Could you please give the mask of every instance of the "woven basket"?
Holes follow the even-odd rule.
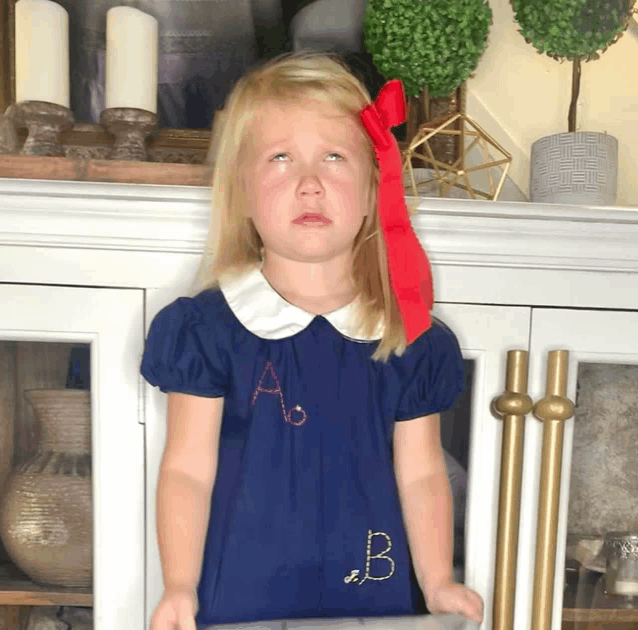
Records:
[[[618,141],[611,135],[594,132],[568,132],[546,136],[533,143],[531,152],[530,197],[533,202],[583,204],[588,205],[613,205],[616,201],[618,158]]]

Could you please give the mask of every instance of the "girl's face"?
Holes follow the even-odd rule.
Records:
[[[253,221],[266,250],[288,259],[305,262],[324,262],[351,252],[354,240],[369,209],[369,192],[372,164],[366,146],[367,140],[353,118],[328,105],[310,101],[303,104],[281,104],[269,102],[259,110],[247,142],[245,178],[248,197],[246,213]],[[322,217],[325,221],[298,221],[305,213]]]

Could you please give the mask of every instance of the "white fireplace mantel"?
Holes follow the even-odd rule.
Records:
[[[54,181],[0,179],[0,244],[189,253],[200,253],[206,236],[210,195],[207,187],[62,182]],[[580,269],[605,269],[623,271],[638,269],[638,257],[631,245],[638,235],[638,208],[600,207],[457,199],[421,198],[413,224],[419,236],[435,244],[430,249],[431,257],[440,263],[493,264],[500,266],[537,266],[540,258],[547,260],[544,266]]]
[[[194,270],[206,238],[209,209],[209,190],[205,187],[88,183],[30,180],[0,179],[0,243],[5,253],[0,255],[0,274],[3,281],[99,286],[144,287],[167,286],[181,281],[185,263]],[[573,306],[599,306],[594,297],[600,281],[605,278],[599,292],[610,282],[622,291],[627,275],[638,273],[638,208],[597,207],[456,199],[421,198],[412,223],[433,264],[439,300],[508,303],[572,304],[572,298],[553,281],[541,291],[536,279],[539,271],[563,272],[563,277],[588,284],[589,290],[573,301]],[[509,292],[490,290],[495,275],[503,285],[503,275],[508,276]],[[536,293],[536,302],[524,290]],[[480,279],[474,273],[481,268]]]

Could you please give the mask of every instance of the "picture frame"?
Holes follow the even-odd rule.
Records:
[[[71,129],[62,133],[59,140],[64,149],[66,158],[55,158],[60,164],[53,164],[52,159],[18,156],[0,156],[0,161],[2,176],[7,177],[47,179],[75,179],[84,180],[95,177],[100,181],[124,181],[132,183],[169,183],[193,185],[208,185],[212,165],[210,157],[211,126],[205,129],[168,128],[164,127],[155,130],[147,140],[148,162],[127,168],[125,162],[121,163],[115,171],[108,163],[108,154],[116,139],[100,125],[76,121]],[[15,7],[17,0],[0,0],[0,114],[4,113],[16,100],[15,49]],[[457,113],[463,109],[463,92],[460,88],[449,98],[441,100],[439,115]],[[434,146],[435,153],[443,162],[451,162],[458,157],[457,141],[453,141],[449,146]],[[409,116],[407,126],[408,134],[421,120],[419,100],[410,97],[408,105]],[[191,168],[192,173],[187,175],[184,170],[178,170],[179,176],[173,181],[174,175],[161,172],[160,165],[183,165]],[[27,136],[27,129],[17,129],[18,146],[23,146]],[[408,142],[402,136],[401,127],[399,131],[398,141],[400,150],[407,148]],[[98,168],[92,169],[95,161],[101,162]],[[75,163],[63,162],[68,158],[73,158]],[[101,174],[87,175],[88,171]],[[309,3],[299,2],[299,7]],[[291,10],[292,5],[286,7]]]
[[[152,135],[146,142],[152,161],[175,164],[207,165],[211,133],[211,129],[178,129],[162,128]],[[17,0],[0,0],[0,114],[5,112],[10,105],[16,102],[15,49],[15,7]],[[100,124],[76,123],[70,130],[61,134],[60,141],[63,146],[70,147],[70,151],[76,156],[88,159],[101,159],[113,143],[114,138],[110,136]],[[21,145],[27,137],[26,130],[18,130],[18,140]]]
[[[15,95],[16,91],[15,84],[15,4],[17,0],[0,0],[0,113],[4,113],[9,105],[15,101]]]

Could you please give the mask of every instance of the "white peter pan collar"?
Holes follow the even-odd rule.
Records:
[[[274,290],[262,273],[261,268],[257,267],[237,276],[220,279],[220,288],[231,310],[243,326],[256,336],[266,339],[281,339],[294,335],[307,327],[317,315],[310,313],[286,300]],[[383,332],[383,324],[379,325],[373,336],[367,337],[353,334],[352,327],[355,298],[352,302],[334,311],[322,315],[336,329],[342,334],[352,340],[366,342],[381,339]]]

